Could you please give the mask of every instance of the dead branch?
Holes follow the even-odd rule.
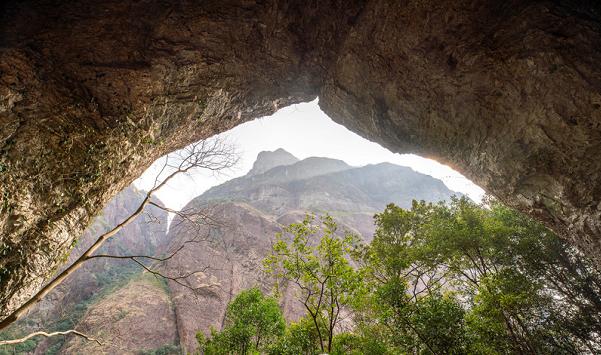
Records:
[[[198,291],[203,288],[209,288],[218,285],[203,285],[198,287],[194,287],[189,284],[187,278],[196,274],[205,272],[210,269],[215,270],[207,266],[198,270],[174,276],[170,276],[160,271],[157,265],[168,261],[173,258],[189,244],[206,242],[210,235],[211,228],[216,228],[222,226],[222,223],[213,217],[211,213],[207,213],[205,209],[185,208],[179,211],[162,206],[150,200],[149,204],[170,213],[174,213],[181,220],[179,223],[187,222],[186,225],[189,228],[195,227],[192,238],[184,241],[178,246],[171,248],[172,252],[165,256],[141,255],[125,255],[103,254],[97,254],[89,256],[87,260],[101,258],[129,260],[135,263],[147,272],[151,273],[154,277],[170,280],[194,292]],[[149,259],[154,264],[149,266],[142,262]],[[190,234],[190,230],[186,228],[186,234]]]
[[[145,258],[161,262],[166,261],[170,259],[186,245],[184,243],[176,252],[164,258],[158,258],[150,256],[143,255],[131,256],[125,256],[102,254],[93,256],[92,258],[102,258],[125,259],[131,260],[137,264],[141,267],[146,271],[157,277],[163,278],[174,282],[180,285],[193,291],[196,291],[202,288],[211,287],[211,285],[206,286],[194,287],[184,283],[182,281],[196,274],[205,272],[211,268],[207,266],[199,270],[192,271],[182,275],[172,276],[167,275],[151,267],[146,265],[138,259]]]
[[[73,330],[60,331],[49,333],[42,331],[38,331],[30,334],[22,338],[18,339],[8,340],[4,340],[0,341],[0,345],[10,345],[19,344],[25,342],[30,339],[36,336],[52,337],[60,335],[64,335],[73,334],[81,337],[89,341],[93,341],[97,343],[102,347],[102,343],[97,339],[91,337],[78,331],[71,329]]]

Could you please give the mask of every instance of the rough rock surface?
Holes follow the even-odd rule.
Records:
[[[446,162],[507,203],[536,217],[599,261],[601,251],[601,5],[595,1],[548,0],[544,1],[447,0],[261,1],[85,1],[31,0],[3,3],[0,15],[0,312],[5,317],[39,288],[90,220],[112,196],[128,184],[161,154],[290,104],[320,97],[321,108],[339,123],[397,152],[412,152]]]
[[[77,337],[70,337],[61,349],[61,354],[139,354],[144,351],[159,349],[166,344],[175,344],[177,340],[177,331],[175,315],[167,287],[148,273],[134,280],[102,300],[87,312],[77,327],[82,331],[105,341],[102,345],[87,341]]]

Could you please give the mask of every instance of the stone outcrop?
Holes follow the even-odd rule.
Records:
[[[258,175],[263,173],[275,167],[280,166],[284,166],[293,164],[299,161],[298,159],[288,152],[281,148],[272,152],[268,151],[260,152],[252,168],[247,175]]]
[[[102,345],[75,337],[70,337],[60,350],[60,354],[124,354],[133,355],[164,348],[167,343],[176,349],[177,337],[177,331],[175,315],[167,288],[162,285],[162,281],[147,274],[132,281],[100,301],[89,310],[78,325],[79,330],[88,334],[94,334],[100,339],[106,339]]]
[[[397,152],[413,152],[449,164],[510,205],[538,218],[598,261],[601,250],[601,8],[597,1],[548,0],[544,1],[445,0],[415,1],[210,1],[88,1],[28,0],[2,3],[0,21],[0,317],[7,315],[37,290],[100,208],[160,155],[293,103],[311,100],[319,95],[321,109],[344,126]]]

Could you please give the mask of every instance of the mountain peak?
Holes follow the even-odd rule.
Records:
[[[252,168],[248,174],[249,176],[261,174],[273,168],[278,166],[282,166],[291,165],[299,161],[296,157],[282,148],[278,148],[277,150],[273,151],[263,151],[258,154],[257,158],[254,163]]]

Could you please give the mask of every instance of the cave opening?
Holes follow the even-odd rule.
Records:
[[[455,170],[434,160],[425,158],[414,154],[404,154],[394,153],[378,144],[356,134],[331,119],[320,109],[317,99],[310,102],[292,105],[281,109],[270,116],[262,117],[239,125],[214,137],[233,147],[239,159],[235,166],[216,174],[200,169],[190,174],[180,175],[156,192],[156,196],[168,206],[175,209],[183,208],[190,200],[204,192],[211,187],[244,175],[250,171],[258,154],[263,151],[285,150],[301,160],[310,157],[322,157],[341,160],[354,167],[364,166],[369,164],[388,163],[409,167],[414,170],[441,180],[450,190],[466,196],[476,202],[481,202],[485,193],[483,189]],[[133,183],[138,189],[147,190],[151,188],[159,171],[163,165],[165,157],[160,157]]]
[[[0,309],[4,318],[40,289],[102,206],[133,180],[159,156],[190,143],[222,132],[288,105],[320,98],[320,105],[334,121],[397,152],[417,152],[455,167],[504,203],[540,221],[601,265],[601,124],[601,32],[598,2],[551,1],[543,2],[446,1],[392,2],[377,1],[305,2],[285,1],[206,3],[95,2],[26,1],[5,3],[0,14],[3,21],[0,54]],[[308,148],[317,145],[309,138],[302,138]],[[165,198],[179,195],[172,188]],[[248,166],[228,176],[244,173]],[[263,143],[274,137],[258,137]],[[295,131],[288,137],[301,138]]]
[[[448,201],[455,194],[465,195],[479,203],[485,193],[482,189],[454,170],[435,161],[410,154],[396,154],[352,132],[328,117],[315,101],[285,107],[270,116],[249,121],[204,141],[219,141],[233,147],[239,159],[237,164],[216,172],[200,168],[179,175],[151,195],[153,201],[166,209],[157,209],[157,205],[144,207],[144,212],[105,243],[97,253],[101,255],[147,255],[153,260],[167,258],[166,262],[157,262],[164,273],[186,276],[186,284],[205,288],[201,297],[172,279],[165,279],[163,286],[157,288],[152,273],[160,269],[151,263],[139,263],[145,257],[135,258],[135,264],[124,260],[90,260],[49,294],[42,309],[35,306],[22,322],[26,324],[64,318],[58,311],[76,306],[70,320],[97,332],[93,318],[118,317],[118,321],[107,327],[107,332],[121,332],[126,325],[119,320],[137,319],[127,310],[145,302],[142,295],[153,298],[152,306],[145,306],[142,326],[129,326],[134,333],[153,333],[153,339],[141,337],[135,341],[116,342],[108,346],[138,347],[141,340],[158,347],[161,340],[181,349],[195,349],[198,345],[193,332],[206,330],[224,315],[227,298],[223,288],[228,284],[230,297],[257,283],[265,282],[258,269],[278,231],[284,224],[301,220],[303,213],[331,213],[341,227],[353,231],[366,242],[371,241],[375,232],[374,216],[392,202],[410,209],[412,199],[424,199],[430,202]],[[190,146],[157,159],[141,176],[111,199],[83,233],[63,266],[74,265],[82,253],[93,241],[97,233],[125,221],[140,202],[171,170],[164,170],[167,156],[186,156]],[[261,176],[266,176],[277,189],[268,188],[257,195],[254,190],[232,203],[223,200],[224,209],[217,208],[222,226],[210,230],[207,238],[223,241],[218,246],[196,236],[182,218],[189,211],[204,208],[203,198],[209,189],[214,188],[236,193],[236,187],[228,191],[227,184],[237,180],[242,188],[257,179],[260,187],[269,185]],[[35,346],[83,351],[92,347],[84,342],[48,340],[40,342]],[[287,176],[289,171],[269,173],[282,167],[301,165],[300,171],[290,168],[290,174],[296,176],[289,185],[271,181]],[[362,192],[366,195],[378,189],[380,184],[384,192],[368,203],[353,195]],[[145,330],[144,324],[155,322],[159,315],[164,320],[164,331]],[[295,320],[303,311],[287,305],[283,313]],[[19,323],[8,331],[28,329]],[[293,185],[311,182],[297,190]],[[350,175],[336,175],[342,172],[354,172]],[[338,178],[343,188],[337,191]],[[294,304],[288,295],[286,303]],[[175,310],[170,312],[169,301]],[[347,190],[348,185],[358,190]],[[298,194],[291,199],[290,192]],[[282,155],[289,160],[280,161]],[[206,200],[216,199],[209,195]]]

